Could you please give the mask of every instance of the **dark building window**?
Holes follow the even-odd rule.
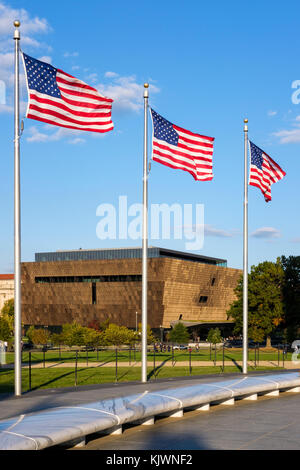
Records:
[[[182,320],[182,314],[180,314],[179,319],[180,320]]]
[[[208,299],[208,296],[200,296],[199,303],[206,303]]]
[[[212,287],[215,283],[216,279],[214,276],[211,280],[211,285]]]
[[[60,251],[56,252],[40,253],[35,253],[35,261],[39,262],[54,261],[97,260],[106,260],[138,258],[142,258],[142,248],[135,248],[129,249],[123,248],[125,249],[111,249],[89,250]],[[220,266],[227,266],[227,261],[222,259],[208,257],[170,250],[157,247],[148,247],[148,257],[151,258],[165,258],[164,257],[190,261]]]
[[[92,304],[96,304],[97,302],[96,287],[96,283],[93,282],[92,285]]]

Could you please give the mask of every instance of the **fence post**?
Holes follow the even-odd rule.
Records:
[[[130,344],[129,351],[129,365],[131,365],[131,346]]]
[[[192,371],[191,358],[191,354],[192,350],[190,346],[189,351],[189,372],[191,376]]]
[[[257,345],[255,345],[255,370],[256,368],[256,363],[257,349]]]
[[[100,349],[96,348],[96,359],[98,363],[99,361],[99,350]]]
[[[284,368],[285,358],[285,346],[283,346],[283,366]]]
[[[45,368],[45,351],[43,348],[43,368]]]
[[[212,359],[211,355],[212,357],[212,345],[210,341],[210,360]]]
[[[154,376],[155,378],[155,366],[156,368],[155,359],[155,345],[154,343],[153,350],[153,365],[154,371],[153,369]]]
[[[216,346],[216,342],[214,346],[215,351],[214,356],[214,366],[216,366],[216,350],[217,352]]]
[[[86,364],[88,368],[88,348],[86,345]]]
[[[31,391],[31,351],[29,351],[29,391]]]
[[[171,348],[172,346],[172,366],[174,366],[174,353],[173,342]]]
[[[278,348],[278,367],[280,364],[280,354],[279,345]]]
[[[118,381],[118,351],[116,347],[115,354],[116,366],[115,371],[116,377],[116,381]]]
[[[75,362],[75,386],[77,386],[77,370],[78,356],[78,352],[76,349]]]
[[[224,374],[225,359],[225,344],[223,341],[223,347],[222,362],[223,362],[222,365],[222,371]]]

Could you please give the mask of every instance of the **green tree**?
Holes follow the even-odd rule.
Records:
[[[104,343],[103,333],[92,328],[85,328],[84,335],[84,341],[86,346],[95,348],[99,346]]]
[[[187,329],[183,323],[179,322],[174,325],[174,326],[171,330],[168,335],[168,339],[173,343],[187,343],[189,340],[190,336]]]
[[[62,334],[60,333],[53,333],[51,336],[51,343],[55,346],[60,346],[64,345],[64,338]]]
[[[73,323],[69,324],[65,324],[62,326],[62,330],[61,334],[63,339],[63,343],[69,347],[74,346],[84,346],[85,344],[85,337],[84,339],[85,331],[85,327],[83,327],[74,321]]]
[[[286,333],[287,340],[290,342],[299,337],[300,323],[300,317],[299,313],[300,309],[300,256],[289,256],[288,258],[282,255],[281,260],[284,271],[283,299],[284,303],[284,326]]]
[[[27,336],[34,345],[46,345],[49,341],[50,337],[50,333],[47,329],[30,327],[28,331],[27,332]]]
[[[210,329],[207,337],[207,341],[214,344],[222,342],[222,338],[221,333],[219,328],[214,328],[216,329]]]
[[[2,308],[0,318],[4,319],[3,320],[2,323],[2,327],[6,329],[6,325],[5,327],[3,326],[7,324],[10,330],[10,336],[13,336],[14,332],[14,298],[7,300]]]
[[[124,326],[119,326],[115,324],[111,323],[105,330],[103,333],[103,337],[106,344],[111,345],[119,346],[124,344],[128,344],[132,343],[134,338],[135,338],[135,333]]]
[[[147,325],[147,343],[148,345],[153,344],[156,342],[156,339],[152,332],[152,331],[149,325]],[[138,332],[136,336],[136,340],[137,342],[141,342],[142,338],[142,323],[139,323],[138,326]]]
[[[1,316],[0,319],[0,340],[2,341],[6,341],[8,342],[12,337],[12,333],[10,324],[8,320],[5,316]]]
[[[6,300],[4,304],[1,311],[1,315],[5,316],[9,316],[13,318],[14,316],[14,298],[10,298],[12,299]]]
[[[248,336],[255,341],[260,342],[267,337],[267,345],[270,345],[270,334],[284,321],[283,298],[284,270],[279,257],[276,262],[272,262],[266,261],[251,267],[251,271],[248,275]],[[243,275],[234,291],[238,299],[232,303],[227,313],[227,318],[235,320],[234,334],[241,333],[243,329]]]

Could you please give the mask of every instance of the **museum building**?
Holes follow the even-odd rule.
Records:
[[[60,251],[35,254],[35,262],[22,262],[22,322],[25,327],[31,325],[48,327],[53,330],[65,323],[77,322],[84,326],[97,322],[108,321],[135,329],[141,321],[142,277],[142,248],[120,248],[118,249],[107,249]],[[233,326],[227,316],[226,312],[235,297],[234,290],[241,275],[241,270],[228,268],[226,260],[156,247],[148,247],[148,323],[152,329],[169,329],[179,320],[202,336],[209,328],[219,326],[223,331]]]

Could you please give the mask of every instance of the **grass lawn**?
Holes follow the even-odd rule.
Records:
[[[44,362],[75,362],[76,350],[68,351],[62,351],[60,355],[58,350],[49,350],[44,354],[40,351],[35,351],[31,353],[31,359],[32,363]],[[78,362],[87,362],[115,363],[116,355],[116,351],[112,349],[111,350],[89,351],[78,351]],[[273,349],[269,350],[262,348],[255,353],[255,349],[249,349],[248,361],[258,360],[262,361],[264,360],[276,362],[280,361],[280,365],[283,360],[283,355],[282,350],[278,351]],[[215,350],[204,349],[197,352],[192,350],[191,357],[191,361],[212,361],[216,358],[217,361],[222,361],[223,355],[223,350],[217,351],[215,356]],[[141,355],[140,351],[118,350],[117,355],[119,362],[128,362],[141,361]],[[225,349],[224,354],[225,361],[228,360],[242,361],[243,357],[243,353],[242,349],[235,349]],[[155,359],[158,361],[172,361],[172,352],[155,352]],[[174,350],[174,357],[176,361],[189,361],[189,352]],[[14,353],[6,353],[6,363],[14,363]],[[26,363],[29,359],[29,353],[25,350],[22,354],[22,361]],[[154,355],[153,351],[148,352],[148,360],[153,361]],[[285,354],[285,361],[291,360],[292,353]]]
[[[69,367],[67,368],[52,369],[46,368],[31,369],[31,389],[41,389],[67,387],[72,387],[76,385],[75,380],[75,370]],[[78,368],[77,373],[77,386],[105,383],[112,383],[116,382],[116,371],[115,367],[95,368],[87,368]],[[150,366],[148,369],[148,380],[154,380],[157,378],[178,377],[186,376],[190,375],[189,367],[165,367],[158,367],[155,371]],[[14,393],[14,371],[10,370],[0,369],[0,393]],[[123,367],[118,370],[118,381],[122,382],[137,381],[141,381],[141,371],[140,367]],[[222,368],[218,366],[192,367],[192,375],[213,374],[222,373]],[[22,374],[22,391],[23,393],[29,390],[29,369],[23,369]],[[225,367],[225,373],[240,372],[240,368],[234,365]],[[249,366],[247,370],[265,370],[269,369],[276,370],[276,367],[258,367],[255,369]]]

